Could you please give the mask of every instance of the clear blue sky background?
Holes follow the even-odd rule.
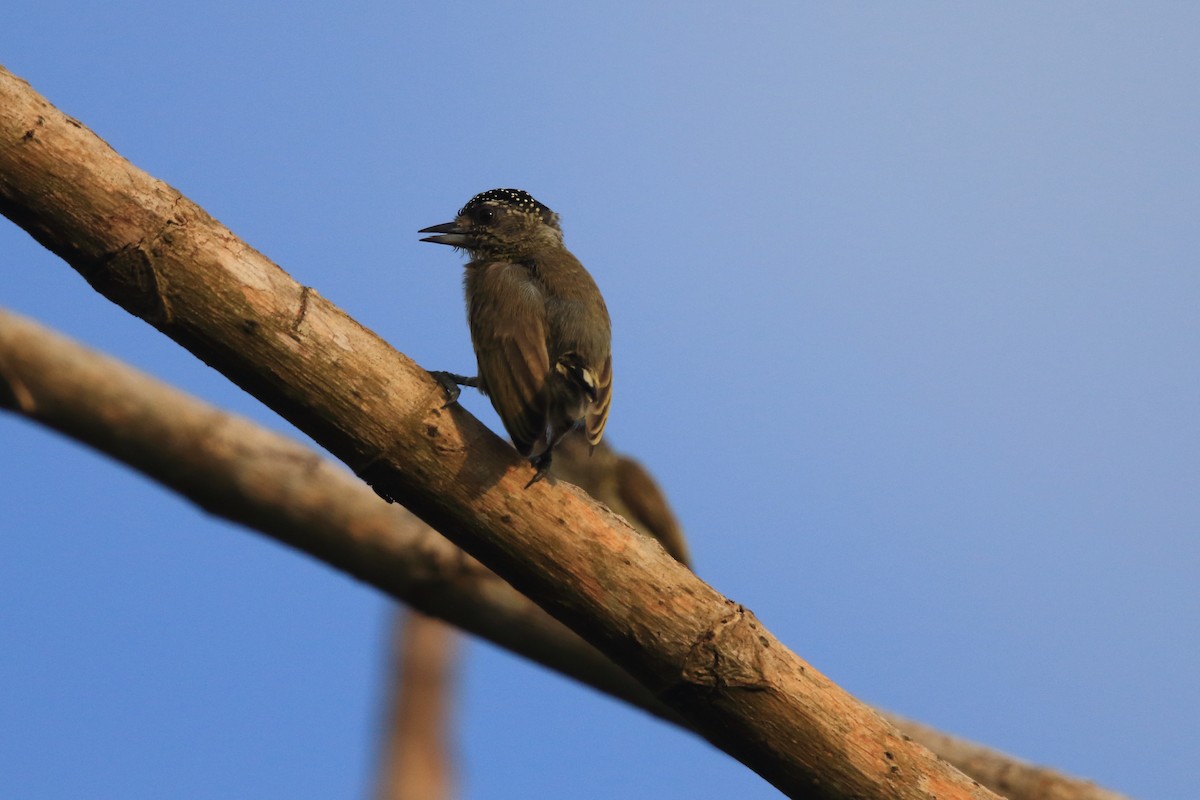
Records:
[[[1200,232],[1200,5],[1179,3],[666,4],[456,3],[40,3],[4,15],[0,61],[138,165],[180,189],[256,247],[427,367],[468,371],[472,364],[460,293],[461,257],[418,241],[417,228],[447,220],[477,190],[520,186],[561,213],[568,243],[597,277],[614,317],[616,392],[609,435],[660,477],[688,531],[701,577],[753,610],[789,645],[861,699],[1145,799],[1193,797],[1200,726]],[[0,415],[0,773],[6,798],[363,797],[372,775],[388,605],[377,593],[278,545],[210,518],[128,470],[22,420]],[[460,739],[466,798],[775,797],[769,785],[701,741],[484,645],[471,645],[464,668]],[[17,228],[0,219],[0,302],[279,431],[289,427],[157,332],[111,305]],[[495,426],[487,401],[473,395],[466,406]]]

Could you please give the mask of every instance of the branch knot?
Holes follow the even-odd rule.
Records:
[[[720,619],[699,637],[689,653],[681,676],[686,683],[715,690],[733,688],[763,690],[769,687],[761,650],[763,643],[760,624],[751,611],[739,604],[730,603],[730,613]]]

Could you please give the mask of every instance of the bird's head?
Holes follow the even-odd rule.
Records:
[[[469,252],[473,260],[483,260],[521,258],[548,246],[561,246],[562,236],[557,214],[522,190],[503,188],[489,190],[475,196],[459,211],[454,221],[421,229],[420,233],[438,234],[425,237],[420,241],[449,245]]]

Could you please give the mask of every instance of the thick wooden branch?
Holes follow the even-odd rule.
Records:
[[[443,410],[440,387],[421,369],[312,290],[300,285],[175,190],[129,164],[80,123],[63,114],[9,72],[0,70],[0,210],[79,271],[99,292],[164,332],[310,435],[382,493],[401,502],[617,662],[713,743],[755,770],[787,795],[799,798],[982,798],[994,795],[934,757],[787,649],[745,608],[706,585],[653,541],[634,534],[622,520],[566,484],[524,487],[533,473],[509,447],[458,406]]]
[[[115,360],[85,348],[33,322],[0,310],[0,408],[9,408],[128,464],[216,515],[254,529],[355,576],[398,599],[670,721],[685,723],[612,663],[485,568],[401,508],[381,502],[364,484],[303,446],[234,415],[224,413]],[[987,786],[1014,800],[1119,800],[1119,796],[1095,786],[940,733],[917,723],[892,717],[897,728]],[[589,482],[607,495],[611,481],[594,474]]]

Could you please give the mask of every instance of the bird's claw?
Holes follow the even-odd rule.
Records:
[[[527,489],[548,476],[551,463],[552,451],[548,450],[538,456],[530,459],[530,463],[536,470],[534,475],[523,488]]]
[[[461,393],[461,386],[477,387],[479,379],[464,376],[444,371],[429,371],[430,375],[441,385],[447,396],[447,401],[441,408],[446,408],[456,403]]]

